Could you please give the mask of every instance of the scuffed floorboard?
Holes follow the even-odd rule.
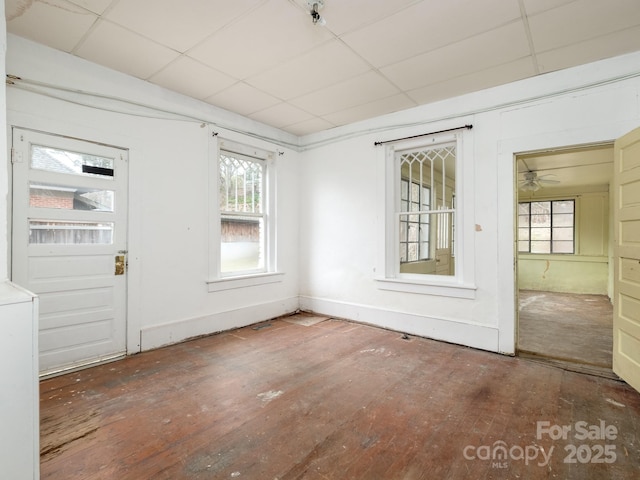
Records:
[[[273,327],[256,330],[248,327],[140,354],[118,361],[41,382],[42,479],[260,479],[271,480],[318,479],[549,479],[635,479],[640,471],[640,395],[622,382],[576,373],[524,360],[414,337],[405,342],[399,333],[332,319],[308,327],[280,319],[269,322]],[[595,429],[608,428],[608,438],[576,438],[581,426]],[[551,432],[568,427],[566,438],[552,438]],[[537,422],[546,422],[547,429],[538,431]],[[570,456],[573,446],[582,456]],[[597,456],[606,447],[608,457]]]

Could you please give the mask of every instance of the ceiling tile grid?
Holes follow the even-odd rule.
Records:
[[[314,25],[310,13],[312,0],[5,0],[7,31],[192,97],[298,135],[307,134],[560,69],[640,50],[640,0],[325,0],[319,11],[327,25]]]

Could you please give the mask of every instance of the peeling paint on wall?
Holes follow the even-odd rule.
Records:
[[[549,271],[550,267],[550,261],[548,260],[546,260],[546,267],[544,271],[543,272],[542,278],[545,279],[546,279],[546,273]]]

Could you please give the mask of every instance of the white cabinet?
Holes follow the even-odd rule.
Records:
[[[0,426],[0,464],[2,478],[17,480],[34,480],[39,478],[39,398],[38,375],[38,300],[37,296],[8,282],[0,282]]]

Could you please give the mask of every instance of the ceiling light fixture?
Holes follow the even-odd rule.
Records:
[[[520,186],[520,190],[525,191],[534,192],[538,191],[541,187],[540,185],[534,182],[526,182]]]
[[[319,14],[319,10],[324,6],[324,0],[308,0],[307,4],[311,8],[310,13],[314,25],[318,25],[322,26],[326,25],[326,20]]]

